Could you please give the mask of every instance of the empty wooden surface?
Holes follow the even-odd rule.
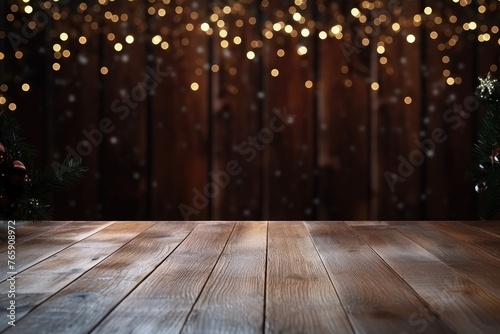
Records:
[[[244,222],[41,222],[39,234],[31,223],[16,227],[16,327],[9,326],[6,308],[11,301],[6,292],[13,288],[7,280],[7,253],[4,246],[2,265],[0,331],[10,333],[301,333],[500,333],[500,294],[497,281],[500,273],[500,236],[493,222],[352,222],[254,221]],[[5,221],[0,228],[0,248],[6,243]]]

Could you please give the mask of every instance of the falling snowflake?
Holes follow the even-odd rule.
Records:
[[[88,58],[85,56],[81,54],[78,57],[78,62],[79,60],[80,64],[85,65],[88,63]]]

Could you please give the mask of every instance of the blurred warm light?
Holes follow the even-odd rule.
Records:
[[[257,58],[257,49],[270,46],[277,40],[279,49],[272,56],[277,59],[284,58],[293,49],[279,44],[286,38],[291,40],[299,56],[306,56],[312,49],[312,38],[341,40],[340,45],[355,43],[358,50],[373,44],[374,49],[379,56],[378,62],[383,65],[382,72],[392,76],[401,60],[392,56],[391,49],[401,40],[414,45],[419,40],[427,43],[427,39],[433,40],[431,52],[436,52],[441,60],[443,80],[449,85],[461,84],[462,80],[459,65],[451,56],[473,37],[479,42],[498,47],[500,41],[498,20],[486,20],[486,15],[498,15],[499,3],[482,1],[478,3],[468,0],[452,0],[459,6],[470,9],[470,15],[465,16],[457,15],[451,5],[446,12],[430,1],[417,12],[403,14],[396,10],[392,12],[385,10],[386,2],[364,0],[350,6],[344,14],[338,11],[329,12],[323,1],[294,0],[284,8],[271,9],[269,0],[258,2],[265,14],[264,19],[248,10],[249,6],[236,2],[230,2],[224,5],[216,4],[206,8],[188,1],[150,0],[144,9],[147,17],[115,11],[118,0],[98,0],[96,4],[90,5],[85,2],[77,3],[72,11],[61,10],[58,6],[58,1],[43,1],[35,6],[31,0],[17,0],[7,6],[2,18],[14,26],[26,24],[29,29],[36,31],[40,24],[34,18],[38,11],[51,14],[53,22],[46,30],[52,44],[52,69],[58,72],[65,63],[63,58],[79,57],[84,64],[85,60],[77,50],[72,49],[75,40],[82,46],[92,41],[92,48],[100,43],[98,35],[102,34],[111,52],[121,52],[124,59],[128,59],[126,44],[134,44],[142,32],[148,32],[151,44],[169,53],[181,56],[184,48],[190,48],[197,43],[199,36],[217,36],[224,58],[231,54],[234,46],[238,46],[238,54],[250,60]],[[19,48],[8,52],[2,48],[0,60],[16,58],[22,65],[28,49]],[[218,71],[231,71],[231,67],[206,64],[205,70]],[[318,23],[313,15],[314,11],[323,19],[327,16],[330,21]],[[300,59],[301,66],[307,66],[312,59]],[[9,84],[20,86],[25,91],[22,79]],[[343,79],[346,87],[352,87],[351,79]],[[99,70],[103,75],[108,74],[108,67],[103,67]],[[270,74],[274,77],[279,76],[279,70],[273,69]],[[377,82],[370,84],[373,90],[380,89]],[[307,88],[311,88],[313,83],[309,80],[304,82]],[[491,72],[497,72],[497,65],[489,66]],[[348,73],[344,65],[340,65],[342,73]],[[0,40],[6,37],[6,32],[0,32]],[[248,25],[253,26],[250,30],[240,30]],[[162,24],[171,20],[176,23],[172,25]],[[200,46],[197,52],[208,52]],[[70,28],[77,22],[79,29]],[[25,21],[28,13],[33,18]],[[252,31],[251,35],[244,31]]]

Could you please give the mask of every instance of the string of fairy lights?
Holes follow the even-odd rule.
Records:
[[[244,47],[246,57],[250,62],[258,58],[265,41],[284,36],[297,40],[295,52],[301,57],[309,53],[308,45],[311,38],[322,40],[335,39],[352,45],[358,39],[357,49],[375,45],[379,63],[388,75],[394,74],[395,63],[401,60],[391,58],[390,46],[398,40],[410,44],[418,43],[420,38],[428,38],[435,41],[444,66],[443,79],[448,85],[461,85],[462,79],[453,66],[451,57],[452,51],[461,42],[491,43],[496,48],[500,43],[500,1],[451,0],[442,8],[425,7],[421,12],[410,15],[403,9],[404,4],[396,0],[377,0],[352,2],[352,8],[346,13],[336,1],[312,0],[296,0],[287,8],[280,7],[273,9],[269,0],[228,0],[213,1],[208,5],[201,5],[196,1],[170,0],[99,0],[95,1],[53,0],[17,0],[8,5],[3,18],[9,28],[0,32],[4,47],[0,52],[0,62],[13,61],[22,63],[30,49],[30,39],[45,29],[50,37],[52,58],[51,71],[61,71],[63,59],[78,56],[78,45],[85,45],[98,34],[103,34],[114,53],[125,53],[147,35],[147,43],[166,52],[173,52],[189,45],[191,39],[201,34],[215,37],[221,49],[231,50],[233,46]],[[17,109],[17,105],[9,96],[9,90],[30,91],[30,83],[17,76],[12,77],[18,79],[0,83],[0,107],[6,106],[13,111]],[[199,77],[204,71],[216,72],[223,70],[219,64],[193,69]],[[346,75],[344,83],[349,88],[353,82],[348,78],[349,64],[342,65],[341,72]],[[277,49],[276,58],[288,57],[290,50]],[[248,25],[258,32],[252,38],[243,32]],[[279,70],[273,67],[268,74],[274,77],[280,76]],[[109,75],[110,69],[103,65],[100,69],[101,75]],[[193,81],[190,86],[193,91],[200,89],[200,83]],[[378,90],[381,85],[377,82],[370,82],[371,89]],[[308,80],[303,84],[308,88],[313,88],[313,81]],[[416,28],[425,27],[426,36],[422,36]],[[497,65],[492,63],[489,69],[493,73],[497,71]],[[404,103],[411,104],[411,97],[406,97]],[[230,74],[236,74],[235,68],[228,68]],[[265,15],[260,17],[259,11]]]

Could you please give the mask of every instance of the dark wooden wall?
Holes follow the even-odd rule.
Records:
[[[478,43],[476,31],[456,33],[454,25],[427,20],[415,26],[414,15],[431,5],[435,16],[446,18],[456,14],[459,23],[477,19],[477,4],[464,7],[449,1],[402,1],[400,7],[387,8],[395,2],[384,1],[389,21],[401,23],[401,32],[396,33],[386,24],[379,32],[368,35],[370,46],[361,45],[360,23],[350,13],[357,1],[318,0],[301,11],[311,32],[309,37],[294,37],[276,31],[270,40],[262,36],[263,29],[272,30],[272,23],[287,19],[292,1],[263,1],[260,7],[253,1],[220,1],[220,5],[233,4],[233,13],[226,15],[216,10],[226,24],[228,36],[208,35],[198,29],[217,6],[211,1],[199,0],[196,11],[185,1],[115,1],[99,7],[95,1],[85,1],[97,29],[86,23],[84,15],[69,14],[70,8],[61,7],[62,19],[50,22],[45,29],[23,46],[25,55],[22,60],[14,59],[4,38],[3,81],[29,82],[32,88],[27,94],[13,88],[7,93],[17,104],[25,135],[41,152],[39,163],[48,165],[67,156],[67,146],[76,149],[85,138],[81,131],[97,129],[102,119],[108,118],[115,129],[98,145],[90,145],[91,153],[82,159],[89,168],[88,178],[81,185],[55,199],[55,219],[184,219],[178,207],[182,203],[194,207],[195,189],[202,191],[213,179],[210,174],[225,170],[229,161],[237,161],[242,170],[207,203],[203,203],[189,219],[323,219],[475,219],[476,206],[473,185],[464,180],[464,173],[471,161],[478,116],[475,111],[458,130],[443,119],[444,111],[463,101],[474,92],[478,75],[484,76],[499,59],[498,35],[489,43]],[[398,183],[393,192],[387,184],[385,171],[397,173],[400,155],[407,159],[418,147],[415,142],[429,137],[435,129],[443,129],[447,137],[403,183]],[[249,162],[249,154],[240,154],[236,147],[269,126],[274,109],[285,109],[290,116],[284,129]],[[123,100],[144,77],[147,67],[167,72],[154,90],[127,108]],[[72,52],[70,57],[60,59],[61,71],[52,71],[53,56],[52,47],[62,30],[72,37],[61,45]],[[343,38],[319,39],[318,32],[329,30],[336,22],[343,26]],[[480,18],[489,26],[500,19],[495,1],[489,1],[488,12]],[[104,18],[103,11],[128,15],[128,23],[116,24]],[[392,39],[383,55],[377,55],[377,41],[386,37]],[[448,68],[461,84],[447,85],[442,72]],[[460,37],[455,45],[439,52],[439,43],[447,43],[454,33]],[[152,36],[160,35],[169,45],[167,50],[151,43]],[[167,9],[165,16],[147,14],[150,7]],[[16,31],[20,26],[4,20],[4,31]],[[122,41],[129,34],[136,38],[132,46]],[[298,46],[307,46],[307,55],[297,54]],[[417,37],[413,45],[406,41],[407,33]],[[256,58],[250,61],[246,56],[248,50],[256,52]],[[114,45],[119,40],[124,50],[116,53]],[[82,46],[77,40],[82,34],[89,41]],[[223,40],[230,41],[228,49],[220,47]],[[380,64],[380,56],[388,57],[388,64]],[[232,43],[235,36],[241,37],[242,44]],[[431,31],[438,31],[438,39],[430,38]],[[194,81],[200,86],[195,92],[190,87]],[[195,26],[193,32],[185,28],[190,22]],[[380,84],[378,91],[371,88],[372,82]],[[413,98],[411,105],[404,102],[406,96]],[[276,78],[270,74],[273,69],[280,71]],[[115,34],[117,40],[109,41],[109,33]],[[102,66],[110,70],[105,76],[101,72]],[[284,51],[285,57],[277,56],[278,49]],[[312,81],[312,89],[305,86],[306,81]],[[182,13],[175,13],[178,6],[183,7]],[[116,100],[123,111],[117,113]],[[239,18],[246,24],[237,27]],[[451,61],[443,64],[445,54]]]

